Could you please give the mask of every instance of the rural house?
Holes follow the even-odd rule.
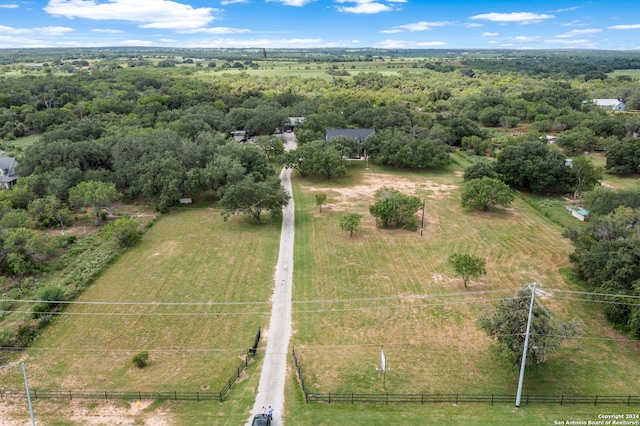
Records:
[[[15,158],[6,156],[0,156],[0,187],[2,188],[9,189],[14,185],[18,178],[18,167],[19,165]]]
[[[370,136],[376,132],[373,128],[362,128],[360,129],[327,129],[324,138],[325,142],[333,138],[340,136],[356,140],[359,145]]]
[[[616,111],[625,111],[625,103],[618,99],[592,99],[591,102],[596,105],[603,109],[607,110]]]

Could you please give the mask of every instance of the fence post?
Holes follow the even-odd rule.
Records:
[[[596,395],[595,397],[594,406],[598,406],[597,405],[598,396]]]
[[[421,406],[424,402],[424,393],[421,393]]]
[[[37,396],[37,390],[35,389],[32,391],[34,392],[34,396],[36,400],[38,399]]]
[[[199,392],[197,390],[196,395],[197,393],[197,402],[200,402],[199,396]]]
[[[494,403],[494,396],[492,393],[491,398],[491,404],[493,407]]]
[[[563,395],[561,395],[561,398],[560,405],[563,405]]]
[[[385,404],[388,405],[388,399],[389,393],[386,393],[386,399]]]
[[[177,391],[174,391],[174,399],[177,403]]]
[[[71,401],[72,399],[72,392],[73,391],[69,390],[69,395]]]
[[[456,401],[455,403],[457,406],[458,402],[458,394],[456,394]]]
[[[105,400],[108,400],[107,392],[105,389]]]
[[[143,399],[141,397],[141,393],[139,390],[138,394],[139,392],[139,396],[138,400],[139,400]]]
[[[351,403],[354,404],[354,393],[352,393],[351,398]]]
[[[328,393],[328,403],[331,403],[331,393]]]
[[[630,405],[630,401],[631,397],[629,394],[628,401],[627,405],[629,406]]]

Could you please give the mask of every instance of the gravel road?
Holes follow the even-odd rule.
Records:
[[[247,425],[251,424],[253,416],[262,412],[262,407],[271,406],[274,410],[272,424],[278,426],[283,425],[282,416],[284,405],[284,390],[286,378],[286,362],[288,354],[288,346],[291,333],[291,311],[293,260],[294,232],[294,201],[292,197],[288,204],[283,210],[282,227],[278,261],[276,267],[274,279],[274,292],[272,298],[272,311],[268,330],[264,331],[263,335],[267,342],[262,369],[255,402]],[[292,194],[291,183],[291,169],[283,169],[280,175],[281,184],[290,195]],[[290,150],[296,147],[295,137],[294,133],[286,133],[282,135],[286,142],[285,149]]]

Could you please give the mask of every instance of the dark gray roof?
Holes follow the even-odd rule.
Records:
[[[373,128],[361,128],[359,129],[327,129],[325,135],[325,141],[329,140],[336,137],[341,136],[357,140],[360,143],[367,139],[370,136],[376,132]]]
[[[12,182],[18,179],[17,168],[18,164],[15,158],[6,156],[0,156],[0,183],[7,183]]]

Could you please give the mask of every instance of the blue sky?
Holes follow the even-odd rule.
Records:
[[[165,46],[170,47],[236,48],[307,48],[340,47],[468,49],[477,48],[536,49],[569,49],[640,50],[640,0],[572,2],[540,0],[536,2],[510,1],[476,2],[465,0],[149,0],[0,0],[0,48],[37,47]]]

